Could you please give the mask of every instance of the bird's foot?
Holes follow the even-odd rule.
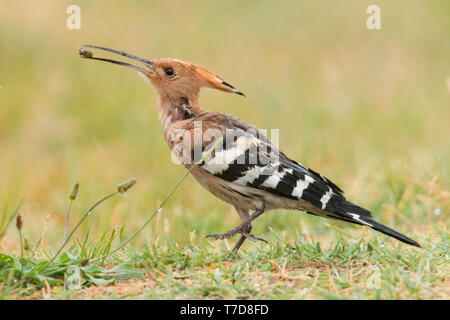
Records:
[[[268,243],[266,240],[255,236],[250,233],[251,229],[251,224],[246,224],[248,225],[240,225],[234,229],[222,234],[210,234],[204,237],[207,238],[212,238],[216,240],[223,240],[227,238],[230,238],[234,236],[239,233],[240,233],[246,238],[251,240],[255,242],[260,241],[262,241]]]
[[[244,232],[242,232],[243,236],[244,236],[250,240],[251,240],[255,242],[260,241],[267,243],[268,243],[268,241],[262,238],[257,237],[251,234]]]
[[[206,235],[205,238],[212,238],[216,240],[223,240],[227,238],[230,238],[237,234],[239,232],[234,232],[234,230],[232,230],[222,234],[217,234],[217,233]]]
[[[216,234],[218,233],[212,234],[208,234],[210,235],[205,236],[205,238],[212,238],[216,240],[223,240],[227,238],[230,238],[234,236],[239,233],[249,233],[251,229],[251,225],[250,223],[246,224],[243,223],[241,224],[235,228],[225,233],[221,234]]]

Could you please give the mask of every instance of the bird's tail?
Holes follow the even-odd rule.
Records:
[[[342,199],[336,199],[330,206],[332,210],[330,210],[331,212],[327,217],[345,221],[361,225],[366,225],[377,231],[381,232],[398,240],[413,246],[421,247],[419,243],[396,231],[376,221],[372,217],[372,213],[367,210],[344,199],[340,201]]]
[[[421,247],[419,243],[396,231],[376,221],[369,217],[360,215],[362,216],[359,216],[359,220],[364,222],[368,225],[373,229],[383,233],[396,239],[400,241],[417,247]]]

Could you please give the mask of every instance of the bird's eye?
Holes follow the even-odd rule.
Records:
[[[173,68],[169,67],[165,69],[165,72],[167,76],[172,77],[175,75],[175,72]]]

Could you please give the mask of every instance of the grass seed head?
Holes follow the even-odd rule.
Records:
[[[73,201],[74,200],[76,199],[78,193],[79,187],[79,183],[77,182],[73,187],[73,188],[69,196],[69,199]]]
[[[132,187],[136,184],[137,180],[134,178],[132,178],[118,185],[118,192],[124,194]]]
[[[23,223],[23,219],[22,214],[18,214],[16,217],[16,228],[20,231],[22,229]]]
[[[30,249],[30,248],[27,238],[25,238],[24,241],[24,249],[25,251],[29,251]]]

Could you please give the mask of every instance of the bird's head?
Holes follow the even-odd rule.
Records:
[[[192,63],[179,60],[166,58],[155,60],[150,60],[143,58],[121,51],[97,46],[87,45],[84,47],[99,49],[115,53],[135,60],[143,64],[142,66],[105,58],[95,57],[91,51],[82,47],[79,52],[82,57],[92,59],[103,61],[125,66],[135,69],[149,79],[156,89],[161,98],[176,101],[183,97],[197,99],[200,88],[205,87],[232,93],[244,96],[244,94],[222,79],[213,73],[204,68]]]

